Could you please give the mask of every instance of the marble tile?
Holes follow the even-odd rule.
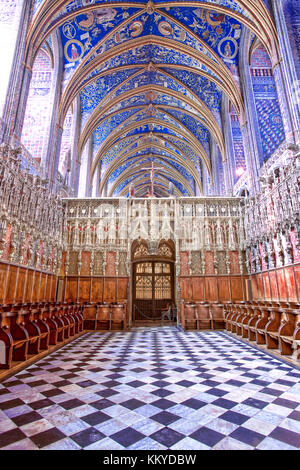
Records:
[[[300,434],[299,370],[285,367],[281,361],[270,361],[270,356],[223,332],[182,332],[172,327],[159,328],[155,327],[115,333],[92,333],[77,340],[0,385],[0,448],[13,449],[73,450],[83,448],[89,450],[139,449],[160,450],[204,450],[208,449],[225,450],[275,449],[294,449]]]
[[[45,419],[41,419],[41,420],[36,421],[25,425],[21,427],[22,432],[23,432],[29,437],[39,433],[47,430],[53,428],[53,426],[50,422]]]

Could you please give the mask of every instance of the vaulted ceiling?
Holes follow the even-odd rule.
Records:
[[[59,109],[58,125],[63,127],[66,115],[74,100],[80,100],[81,126],[78,144],[78,159],[90,140],[93,150],[90,172],[90,183],[100,165],[98,186],[101,195],[106,184],[110,196],[126,195],[130,184],[134,185],[137,196],[144,196],[149,191],[151,163],[155,166],[155,195],[167,196],[170,181],[174,185],[176,194],[187,196],[202,193],[203,171],[212,177],[211,145],[214,141],[222,159],[227,159],[221,119],[222,95],[226,95],[235,109],[242,126],[245,121],[245,110],[238,75],[241,33],[243,27],[249,28],[264,45],[271,57],[276,51],[274,28],[269,12],[262,0],[148,1],[55,0],[36,2],[35,17],[28,36],[27,61],[32,60],[40,47],[46,42],[51,47],[50,35],[56,30],[61,37],[64,83]]]

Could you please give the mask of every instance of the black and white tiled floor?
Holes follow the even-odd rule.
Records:
[[[128,332],[104,333],[89,333],[0,384],[0,450],[66,449],[109,450],[137,449],[150,450],[201,450],[210,449],[227,450],[276,449],[295,450],[300,448],[300,370],[223,332],[182,332],[174,327],[136,329]]]

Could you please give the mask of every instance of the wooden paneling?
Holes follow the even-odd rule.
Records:
[[[65,300],[69,301],[67,300],[77,301],[78,281],[78,279],[76,278],[68,278],[66,282],[65,299]]]
[[[47,275],[46,281],[45,298],[46,300],[51,299],[51,289],[52,285],[51,282],[52,280],[51,275]]]
[[[285,270],[286,279],[287,291],[288,300],[291,301],[297,301],[297,294],[296,283],[294,273],[294,268],[292,267],[287,267]]]
[[[78,294],[78,298],[81,301],[85,302],[90,301],[90,291],[91,279],[89,278],[80,278],[79,281]]]
[[[93,278],[91,281],[91,302],[102,302],[103,300],[103,278]]]
[[[56,293],[57,281],[57,277],[53,275],[51,277],[51,297],[50,297],[52,301],[55,301],[56,299]]]
[[[284,270],[283,268],[277,270],[277,277],[279,290],[279,294],[280,300],[287,300],[287,292],[285,275]]]
[[[230,301],[231,300],[230,285],[230,279],[227,277],[222,277],[218,278],[218,286],[219,300],[222,302]]]
[[[3,264],[0,264],[0,302],[3,303],[5,298],[6,283],[7,273],[7,265]]]
[[[255,275],[253,275],[251,279],[252,290],[252,294],[253,300],[258,300],[259,298],[258,288],[257,281],[257,276]]]
[[[205,286],[206,300],[210,302],[218,301],[218,294],[217,281],[217,277],[206,277],[205,280]]]
[[[45,296],[46,278],[46,274],[44,273],[41,274],[40,282],[39,299],[41,301],[45,300]]]
[[[230,278],[231,286],[231,293],[232,301],[239,301],[244,299],[243,279],[244,278],[238,277],[232,277]]]
[[[32,269],[21,266],[11,265],[7,263],[0,263],[0,303],[25,302],[49,300],[55,300],[56,276]],[[53,295],[50,294],[53,286]]]
[[[198,301],[203,301],[204,299],[204,283],[203,278],[200,278],[196,277],[198,278],[193,278],[191,279],[192,287],[192,294],[193,300]]]
[[[264,289],[265,296],[265,300],[271,300],[271,292],[270,285],[269,274],[270,273],[266,272],[262,274]]]
[[[37,271],[35,271],[34,279],[33,290],[32,297],[32,301],[38,301],[39,299],[40,281],[40,277],[41,273]]]
[[[22,302],[24,297],[24,291],[26,280],[26,269],[22,268],[19,268],[18,281],[16,288],[16,292],[15,299],[16,302]]]
[[[295,266],[289,266],[276,269],[250,276],[254,301],[255,300],[263,300],[299,301],[300,299],[299,295],[300,277],[300,265]]]
[[[128,282],[129,282],[128,278],[121,279],[119,278],[117,282],[117,301],[123,301],[128,299]]]
[[[181,278],[180,283],[181,294],[181,298],[187,301],[189,301],[193,300],[193,293],[191,279],[189,278]]]
[[[24,301],[26,302],[30,302],[31,301],[32,289],[33,283],[33,279],[34,271],[30,270],[28,270],[27,275],[27,281],[25,289]]]
[[[243,287],[245,280],[243,276],[227,276],[222,276],[180,277],[179,282],[181,291],[180,294],[182,300],[189,301],[230,302],[231,300],[245,300],[246,291]]]
[[[295,266],[294,270],[295,276],[295,280],[297,289],[298,299],[300,302],[300,265],[296,266]]]
[[[104,281],[104,293],[103,300],[106,302],[114,302],[116,298],[116,288],[117,280],[113,278],[105,278]]]
[[[9,303],[13,303],[15,300],[15,294],[17,282],[18,268],[15,266],[11,266],[9,267],[8,278],[6,296],[6,302]]]
[[[66,285],[64,299],[77,300],[87,302],[110,302],[123,301],[128,299],[128,284],[129,280],[128,278],[108,277],[77,277],[74,276],[66,278]]]
[[[265,297],[264,291],[264,287],[263,278],[261,273],[260,273],[258,274],[257,275],[257,282],[258,298],[260,299],[264,299]]]
[[[279,300],[279,295],[277,281],[277,277],[276,272],[277,271],[273,270],[269,272],[270,283],[271,295],[272,300]]]

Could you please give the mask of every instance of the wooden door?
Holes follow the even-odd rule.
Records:
[[[174,263],[172,262],[157,260],[149,260],[149,261],[137,262],[133,264],[133,320],[156,320],[161,318],[161,310],[166,307],[166,304],[174,302]]]

